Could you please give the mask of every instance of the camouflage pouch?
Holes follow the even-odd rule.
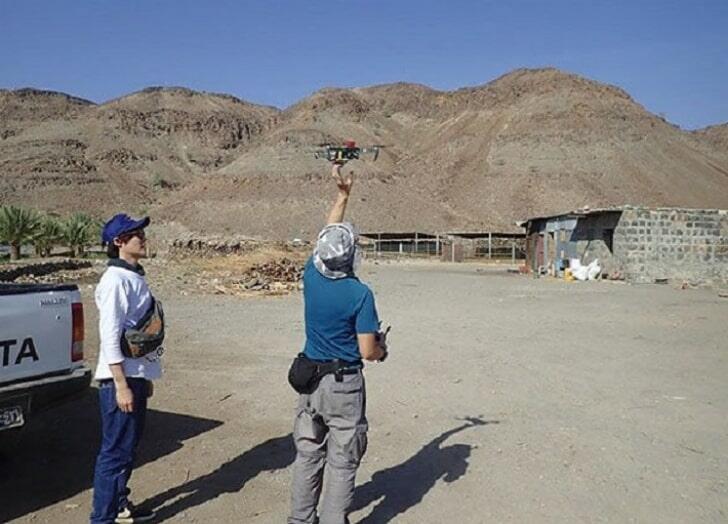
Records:
[[[158,350],[162,345],[165,336],[164,321],[164,315],[162,305],[160,301],[152,299],[152,303],[148,311],[140,321],[132,328],[126,329],[123,334],[121,340],[121,349],[124,356],[128,358],[139,358]]]

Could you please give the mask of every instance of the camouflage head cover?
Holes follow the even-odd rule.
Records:
[[[331,224],[322,229],[319,235],[313,255],[313,261],[316,268],[323,276],[332,279],[338,279],[353,275],[356,269],[360,255],[358,245],[358,231],[352,224],[344,222]]]

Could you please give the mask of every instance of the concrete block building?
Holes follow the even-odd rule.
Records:
[[[709,284],[728,282],[728,211],[710,209],[655,208],[624,206],[604,209],[584,209],[558,215],[530,218],[519,223],[526,231],[526,265],[529,271],[561,275],[571,258],[578,258],[584,265],[597,258],[606,275],[618,276],[633,282],[653,282],[667,279]]]

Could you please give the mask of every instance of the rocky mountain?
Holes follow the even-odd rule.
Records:
[[[183,88],[149,88],[142,91],[99,105],[57,93],[28,89],[1,92],[0,115],[8,115],[0,142],[0,196],[3,200],[61,212],[82,209],[101,216],[109,209],[148,208],[164,193],[225,165],[258,135],[276,122],[277,109],[246,103],[231,96],[199,93]]]
[[[711,126],[691,132],[694,137],[695,137],[699,147],[709,156],[717,156],[721,160],[720,164],[723,169],[728,165],[728,123]],[[715,167],[718,168],[717,164]]]
[[[99,105],[59,94],[28,90],[0,92],[0,198],[58,211],[81,208],[103,216],[116,209],[148,210],[158,219],[204,233],[232,233],[273,238],[310,237],[321,224],[333,194],[328,164],[312,157],[317,144],[354,139],[359,143],[387,145],[377,162],[365,161],[348,164],[358,177],[349,215],[367,231],[515,230],[514,221],[537,214],[559,212],[586,205],[591,207],[625,204],[728,208],[728,127],[720,126],[688,133],[645,110],[621,89],[554,69],[516,70],[485,85],[445,92],[420,85],[402,83],[354,89],[324,89],[283,110],[243,102],[231,96],[196,92],[181,88],[152,88]]]
[[[698,138],[707,142],[723,153],[728,153],[728,123],[725,124],[710,126],[693,132]]]

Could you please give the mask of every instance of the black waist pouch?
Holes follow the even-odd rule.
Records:
[[[321,377],[319,374],[319,366],[314,362],[307,358],[303,353],[299,353],[293,361],[289,369],[288,376],[288,380],[293,389],[300,394],[310,394],[315,390]]]
[[[288,373],[288,382],[295,391],[303,395],[309,395],[314,392],[322,376],[327,373],[322,373],[321,365],[315,362],[302,353],[300,353],[294,358]]]

